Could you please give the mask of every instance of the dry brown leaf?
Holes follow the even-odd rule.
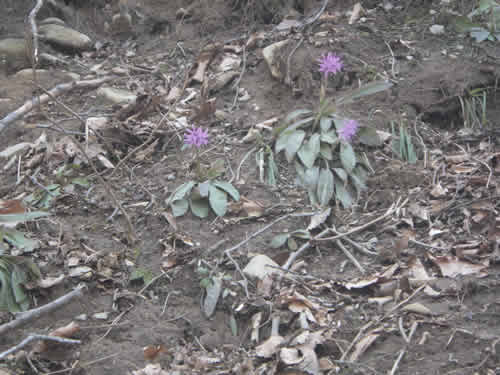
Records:
[[[358,361],[361,356],[375,341],[380,335],[378,332],[374,330],[369,333],[359,340],[356,344],[354,350],[351,354],[350,357],[350,361],[354,362]]]
[[[439,268],[443,276],[452,278],[456,277],[460,275],[475,275],[479,277],[487,277],[487,265],[479,264],[475,264],[466,260],[462,260],[455,256],[441,256],[435,257],[429,253],[427,253],[427,257],[436,264]]]
[[[408,304],[401,308],[402,311],[411,312],[424,315],[433,315],[432,311],[422,304],[418,303],[411,303],[413,304]]]

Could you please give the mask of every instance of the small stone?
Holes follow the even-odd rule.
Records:
[[[445,31],[445,29],[443,25],[442,25],[434,24],[436,25],[432,25],[429,29],[432,34],[437,35],[443,34]]]

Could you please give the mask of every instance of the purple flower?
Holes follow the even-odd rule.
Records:
[[[352,138],[356,133],[358,129],[359,125],[357,121],[355,120],[348,120],[340,130],[338,130],[338,134],[340,139],[345,142],[350,142]]]
[[[342,62],[340,57],[335,54],[331,53],[328,53],[328,54],[319,59],[318,61],[320,65],[319,67],[319,71],[325,74],[325,77],[328,77],[328,74],[331,73],[335,74],[339,72],[342,68],[343,66],[343,62]]]
[[[187,130],[185,135],[184,136],[184,140],[185,144],[194,146],[198,148],[204,145],[208,144],[208,131],[201,128],[202,127],[198,128],[193,127],[193,128]]]

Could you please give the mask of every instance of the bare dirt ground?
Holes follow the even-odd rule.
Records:
[[[303,29],[281,32],[272,31],[284,16],[278,12],[270,19],[250,10],[253,2],[201,1],[184,17],[175,17],[179,8],[187,6],[180,0],[143,0],[138,9],[145,19],[134,14],[135,36],[122,39],[110,35],[103,23],[118,9],[88,2],[67,23],[98,41],[99,49],[78,55],[61,55],[69,64],[49,67],[37,80],[47,90],[66,80],[70,71],[92,79],[122,68],[109,85],[138,93],[154,102],[138,117],[122,116],[121,107],[101,100],[93,89],[73,90],[42,106],[43,114],[29,114],[0,133],[0,151],[23,141],[32,143],[45,132],[50,147],[36,166],[26,165],[35,155],[27,155],[5,170],[6,160],[0,158],[0,199],[24,198],[35,192],[44,196],[31,209],[48,209],[51,218],[21,225],[41,246],[28,255],[40,268],[43,278],[65,275],[64,281],[48,289],[36,288],[30,291],[38,306],[51,302],[83,282],[87,287],[83,297],[0,336],[0,353],[14,346],[31,333],[46,334],[75,320],[81,328],[73,337],[82,341],[79,345],[59,344],[39,353],[30,345],[0,362],[0,374],[62,373],[93,374],[163,373],[168,374],[500,374],[500,295],[496,220],[500,193],[496,84],[500,51],[498,42],[479,43],[452,30],[450,13],[468,14],[475,2],[395,1],[396,8],[385,9],[376,1],[362,1],[364,19],[348,23],[355,1],[330,1],[321,19]],[[257,123],[317,104],[321,79],[316,60],[329,51],[337,53],[345,63],[327,95],[340,94],[376,79],[389,79],[394,85],[390,90],[365,98],[347,107],[348,114],[364,125],[391,133],[391,121],[407,123],[417,149],[418,162],[412,165],[399,160],[391,150],[391,139],[378,148],[356,144],[368,157],[374,170],[365,190],[351,210],[333,202],[331,216],[313,235],[328,227],[344,233],[383,216],[399,200],[402,208],[341,241],[359,262],[365,274],[348,259],[335,240],[312,240],[290,272],[268,284],[249,279],[247,296],[235,261],[241,269],[257,254],[266,254],[282,267],[292,250],[271,248],[270,241],[278,234],[308,228],[310,217],[288,216],[231,252],[233,261],[224,253],[275,220],[291,213],[311,211],[306,193],[294,184],[294,170],[281,154],[277,157],[280,177],[275,188],[261,182],[253,153],[239,169],[244,157],[257,144],[240,141]],[[204,149],[205,162],[224,158],[227,179],[239,172],[234,182],[242,197],[265,208],[257,217],[233,210],[222,218],[198,219],[189,213],[169,223],[166,199],[191,173],[192,152],[182,149],[183,131],[172,123],[184,113],[190,124],[208,128],[211,143]],[[69,175],[54,172],[75,162],[55,149],[65,132],[37,127],[49,117],[67,131],[83,131],[82,125],[59,104],[63,103],[83,118],[109,116],[114,127],[99,140],[115,166],[141,143],[155,144],[145,153],[137,152],[113,170],[97,165],[128,214],[138,240],[131,242],[126,218],[119,212],[112,216],[116,206],[90,166],[84,162]],[[227,46],[243,47],[252,33],[267,32],[257,45],[235,52],[244,61],[237,70],[239,94],[232,84],[209,92],[208,98],[215,98],[216,113],[200,114],[200,85],[186,81],[201,51],[212,42],[221,45],[208,69],[214,70]],[[262,55],[262,47],[289,37],[295,46],[304,38],[292,56],[290,85],[273,78]],[[32,79],[0,74],[0,99],[0,120],[32,97]],[[460,99],[475,88],[488,89],[485,127],[465,134]],[[32,6],[31,1],[4,1],[6,12],[0,12],[0,38],[22,34],[24,17]],[[205,316],[205,273],[222,281],[223,289],[213,316]],[[270,337],[272,320],[278,318],[282,343],[268,354],[260,345]],[[172,104],[161,100],[173,87],[183,88],[181,100],[196,91],[193,101]],[[68,188],[51,200],[43,189],[57,183]],[[445,25],[446,32],[437,36],[428,31],[433,24]],[[68,182],[77,175],[91,183],[85,188]],[[71,274],[77,266],[90,267],[83,275]],[[353,243],[362,245],[374,254],[360,251]],[[5,313],[0,323],[6,323],[14,317]],[[296,14],[315,11],[298,7]],[[247,92],[249,99],[235,101]],[[322,1],[305,3],[320,7]],[[308,242],[298,238],[298,247]],[[262,130],[269,140],[272,132]]]

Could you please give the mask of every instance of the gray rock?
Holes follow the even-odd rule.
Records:
[[[56,24],[47,24],[39,27],[39,33],[42,39],[52,45],[68,52],[77,52],[89,50],[92,48],[92,40],[86,35],[70,28]]]
[[[31,66],[30,62],[26,54],[26,50],[25,43],[24,39],[20,38],[7,38],[0,41],[0,65],[2,71],[7,74],[11,74],[16,72],[24,68],[27,68]]]
[[[39,26],[44,25],[53,24],[57,24],[63,26],[65,25],[65,22],[59,18],[53,17],[49,17],[39,22]]]

